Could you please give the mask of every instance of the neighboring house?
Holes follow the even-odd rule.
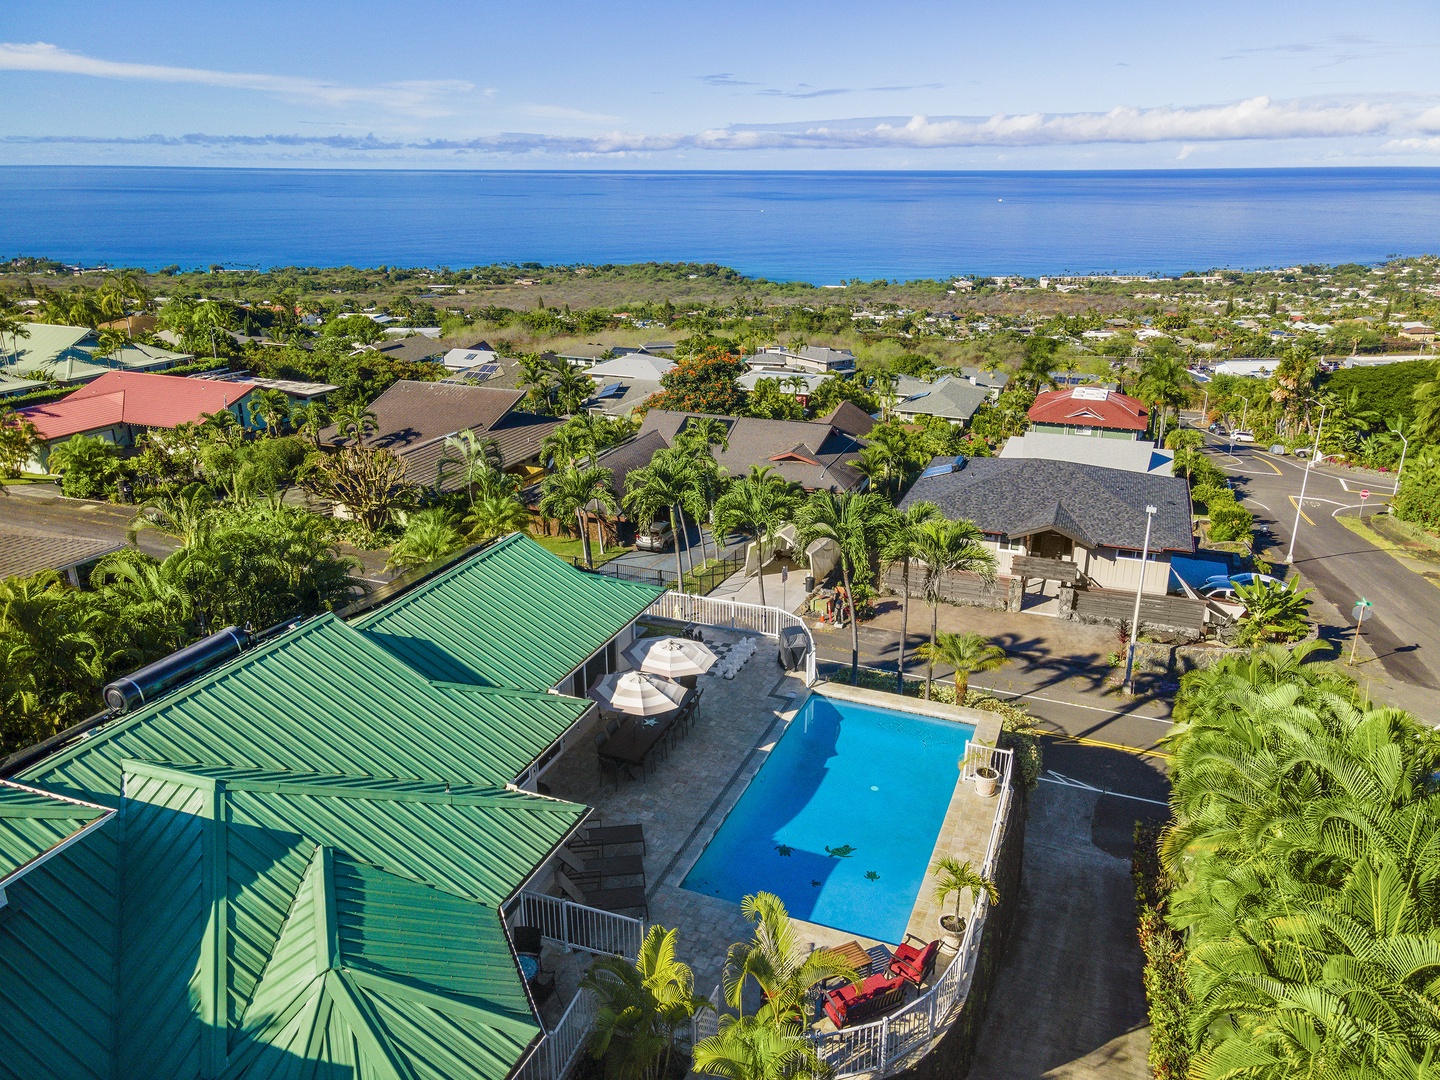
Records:
[[[992,391],[991,401],[997,399],[999,395],[1008,385],[1011,380],[1011,374],[1007,371],[1000,369],[989,371],[981,368],[969,366],[962,366],[959,372],[960,376],[975,385],[982,386]]]
[[[524,905],[551,887],[559,854],[592,812],[586,806],[536,794],[544,770],[563,750],[592,738],[598,708],[583,695],[634,639],[634,623],[662,590],[582,573],[518,534],[499,541],[348,622],[329,612],[285,629],[156,699],[6,760],[0,785],[0,1069],[36,1080],[324,1077],[510,1080],[545,1036],[509,931],[525,922]],[[575,903],[566,907],[579,919],[605,916]]]
[[[1211,375],[1228,375],[1246,377],[1267,378],[1273,374],[1279,361],[1275,359],[1250,359],[1241,358],[1221,361],[1213,366]]]
[[[439,362],[449,349],[449,345],[425,336],[413,336],[395,340],[382,340],[370,345],[359,346],[355,350],[356,354],[374,352],[391,359],[412,363]]]
[[[79,569],[82,565],[94,562],[104,555],[124,547],[123,543],[70,536],[62,536],[19,530],[12,527],[0,528],[0,580],[12,577],[27,577],[46,570],[62,572],[73,585],[81,585]]]
[[[796,397],[802,405],[807,403],[810,397],[822,383],[832,377],[828,374],[820,374],[797,371],[752,368],[737,379],[738,386],[747,392],[754,391],[761,380],[769,380],[776,383],[780,393]]]
[[[1426,343],[1433,343],[1436,339],[1436,330],[1423,322],[1406,322],[1401,325],[1399,336],[1408,340]]]
[[[256,427],[248,413],[248,402],[256,387],[253,382],[232,382],[122,371],[108,371],[58,401],[17,410],[18,415],[33,423],[42,442],[29,467],[30,472],[48,472],[49,455],[55,446],[79,434],[100,437],[121,446],[134,446],[135,438],[146,429],[172,429],[184,423],[200,422],[207,415],[229,410],[243,427]]]
[[[793,421],[745,417],[715,416],[727,429],[728,445],[711,447],[714,456],[730,477],[744,477],[752,466],[770,467],[784,480],[796,483],[807,490],[852,491],[862,489],[866,477],[852,464],[864,446],[861,436],[825,421]],[[688,422],[705,414],[653,409],[648,412],[636,437],[602,454],[597,463],[614,471],[614,488],[623,493],[628,472],[648,464],[655,452],[671,446]]]
[[[307,404],[323,400],[339,387],[331,384],[282,379],[276,379],[252,376],[247,373],[234,373],[221,371],[216,373],[202,373],[189,378],[231,382],[247,382],[260,389],[270,389],[277,390],[286,395],[292,405]]]
[[[594,381],[597,392],[585,402],[586,411],[614,416],[627,416],[646,400],[663,389],[661,378],[675,366],[675,361],[666,356],[645,350],[627,352],[584,368],[583,373]]]
[[[780,347],[764,348],[744,361],[753,368],[768,368],[822,374],[832,374],[854,372],[857,358],[848,350],[839,350],[817,346],[805,346],[797,350]]]
[[[905,394],[891,409],[894,415],[908,422],[914,421],[918,416],[935,416],[961,428],[968,426],[976,411],[997,392],[963,378],[946,375],[932,383],[902,378],[896,391]]]
[[[25,323],[28,336],[16,336],[12,344],[8,334],[0,345],[0,375],[14,381],[77,383],[92,380],[110,370],[147,371],[154,372],[191,362],[193,355],[129,341],[110,355],[99,354],[97,333],[87,328],[37,323]]]
[[[626,417],[651,397],[664,389],[660,382],[639,380],[629,381],[616,379],[599,385],[595,394],[584,402],[585,411],[616,417]]]
[[[1101,387],[1078,386],[1040,393],[1028,412],[1033,431],[1116,439],[1139,439],[1149,426],[1149,414],[1143,403],[1134,398]]]
[[[443,354],[441,361],[449,371],[458,371],[478,368],[484,365],[498,365],[499,355],[487,342],[481,341],[470,347],[450,349]]]
[[[502,469],[515,471],[538,462],[544,440],[560,423],[559,419],[520,412],[516,407],[525,395],[520,391],[454,383],[400,380],[383,392],[369,407],[376,417],[376,430],[364,439],[364,445],[392,450],[405,464],[408,482],[447,491],[458,489],[462,480],[451,471],[439,481],[440,464],[447,452],[445,439],[466,429],[495,442]],[[320,441],[338,447],[353,440],[340,434],[336,424],[321,431]]]
[[[1032,429],[1024,434],[1010,437],[998,455],[1002,458],[1024,458],[1069,461],[1115,469],[1169,476],[1173,475],[1174,451],[1158,447],[1150,440],[1099,439],[1040,431]]]
[[[1183,478],[1049,459],[1001,457],[968,459],[936,458],[899,503],[902,510],[922,500],[936,503],[947,518],[973,520],[997,558],[997,577],[1064,581],[1102,589],[1136,590],[1146,527],[1146,505],[1156,506],[1150,541],[1150,560],[1155,570],[1146,574],[1145,593],[1163,596],[1168,589],[1170,555],[1194,553],[1189,485]]]

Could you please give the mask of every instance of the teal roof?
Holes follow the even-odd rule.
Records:
[[[104,807],[84,805],[39,791],[33,791],[0,780],[0,884],[108,813]]]
[[[84,829],[104,811],[0,784],[0,868],[52,855],[9,887],[0,916],[0,1072],[70,1080],[314,1077],[506,1080],[540,1033],[498,911],[586,815],[586,808],[506,788],[593,706],[587,701],[547,691],[646,608],[658,591],[580,573],[523,538],[510,537],[352,626],[328,613],[278,635],[133,714],[103,724],[24,771],[21,782],[119,810],[115,827]]]
[[[526,535],[516,533],[494,543],[476,555],[354,623],[365,634],[410,665],[434,678],[540,690],[555,686],[650,605],[665,589],[586,573],[545,550]]]
[[[121,791],[121,763],[124,759],[495,785],[513,781],[591,707],[589,701],[565,696],[438,681],[426,678],[334,615],[326,613],[250,651],[152,705],[100,727],[81,742],[30,767],[21,778],[81,797],[112,803]]]

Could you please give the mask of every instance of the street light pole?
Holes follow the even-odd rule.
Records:
[[[1295,544],[1300,523],[1308,480],[1308,476],[1318,451],[1326,406],[1322,403],[1314,444],[1302,477],[1302,488],[1297,505],[1297,510],[1291,540],[1286,559],[1286,563],[1293,563]]]
[[[1145,509],[1147,516],[1145,536],[1142,550],[1141,567],[1136,594],[1126,661],[1126,670],[1123,684],[1126,692],[1134,694],[1133,671],[1135,650],[1138,637],[1141,603],[1148,559],[1148,553],[1153,517],[1158,507],[1148,504]]]
[[[1408,451],[1408,439],[1402,433],[1397,430],[1396,434],[1402,439],[1402,455],[1397,469],[1396,480],[1392,492],[1392,499],[1397,496],[1406,455]]]
[[[1208,388],[1204,390],[1204,398],[1202,403],[1201,418],[1200,425],[1202,429],[1208,428]]]

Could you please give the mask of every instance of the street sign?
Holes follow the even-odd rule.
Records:
[[[1351,616],[1356,620],[1356,631],[1352,643],[1352,648],[1348,663],[1352,666],[1355,662],[1359,639],[1366,611],[1374,605],[1362,596],[1356,601]]]
[[[1367,489],[1361,489],[1359,493],[1362,501],[1367,500],[1370,496],[1370,491]]]

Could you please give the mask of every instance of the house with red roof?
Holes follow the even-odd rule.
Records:
[[[30,471],[46,473],[51,449],[79,434],[102,438],[123,447],[133,446],[137,435],[148,429],[173,429],[185,423],[200,422],[206,415],[229,410],[243,426],[254,427],[246,406],[257,385],[249,382],[228,382],[117,370],[105,373],[58,401],[17,410],[17,415],[33,424],[42,442],[30,464]]]
[[[1083,385],[1040,393],[1028,412],[1033,432],[1132,440],[1140,439],[1148,429],[1150,417],[1147,408],[1137,399],[1100,387]]]

